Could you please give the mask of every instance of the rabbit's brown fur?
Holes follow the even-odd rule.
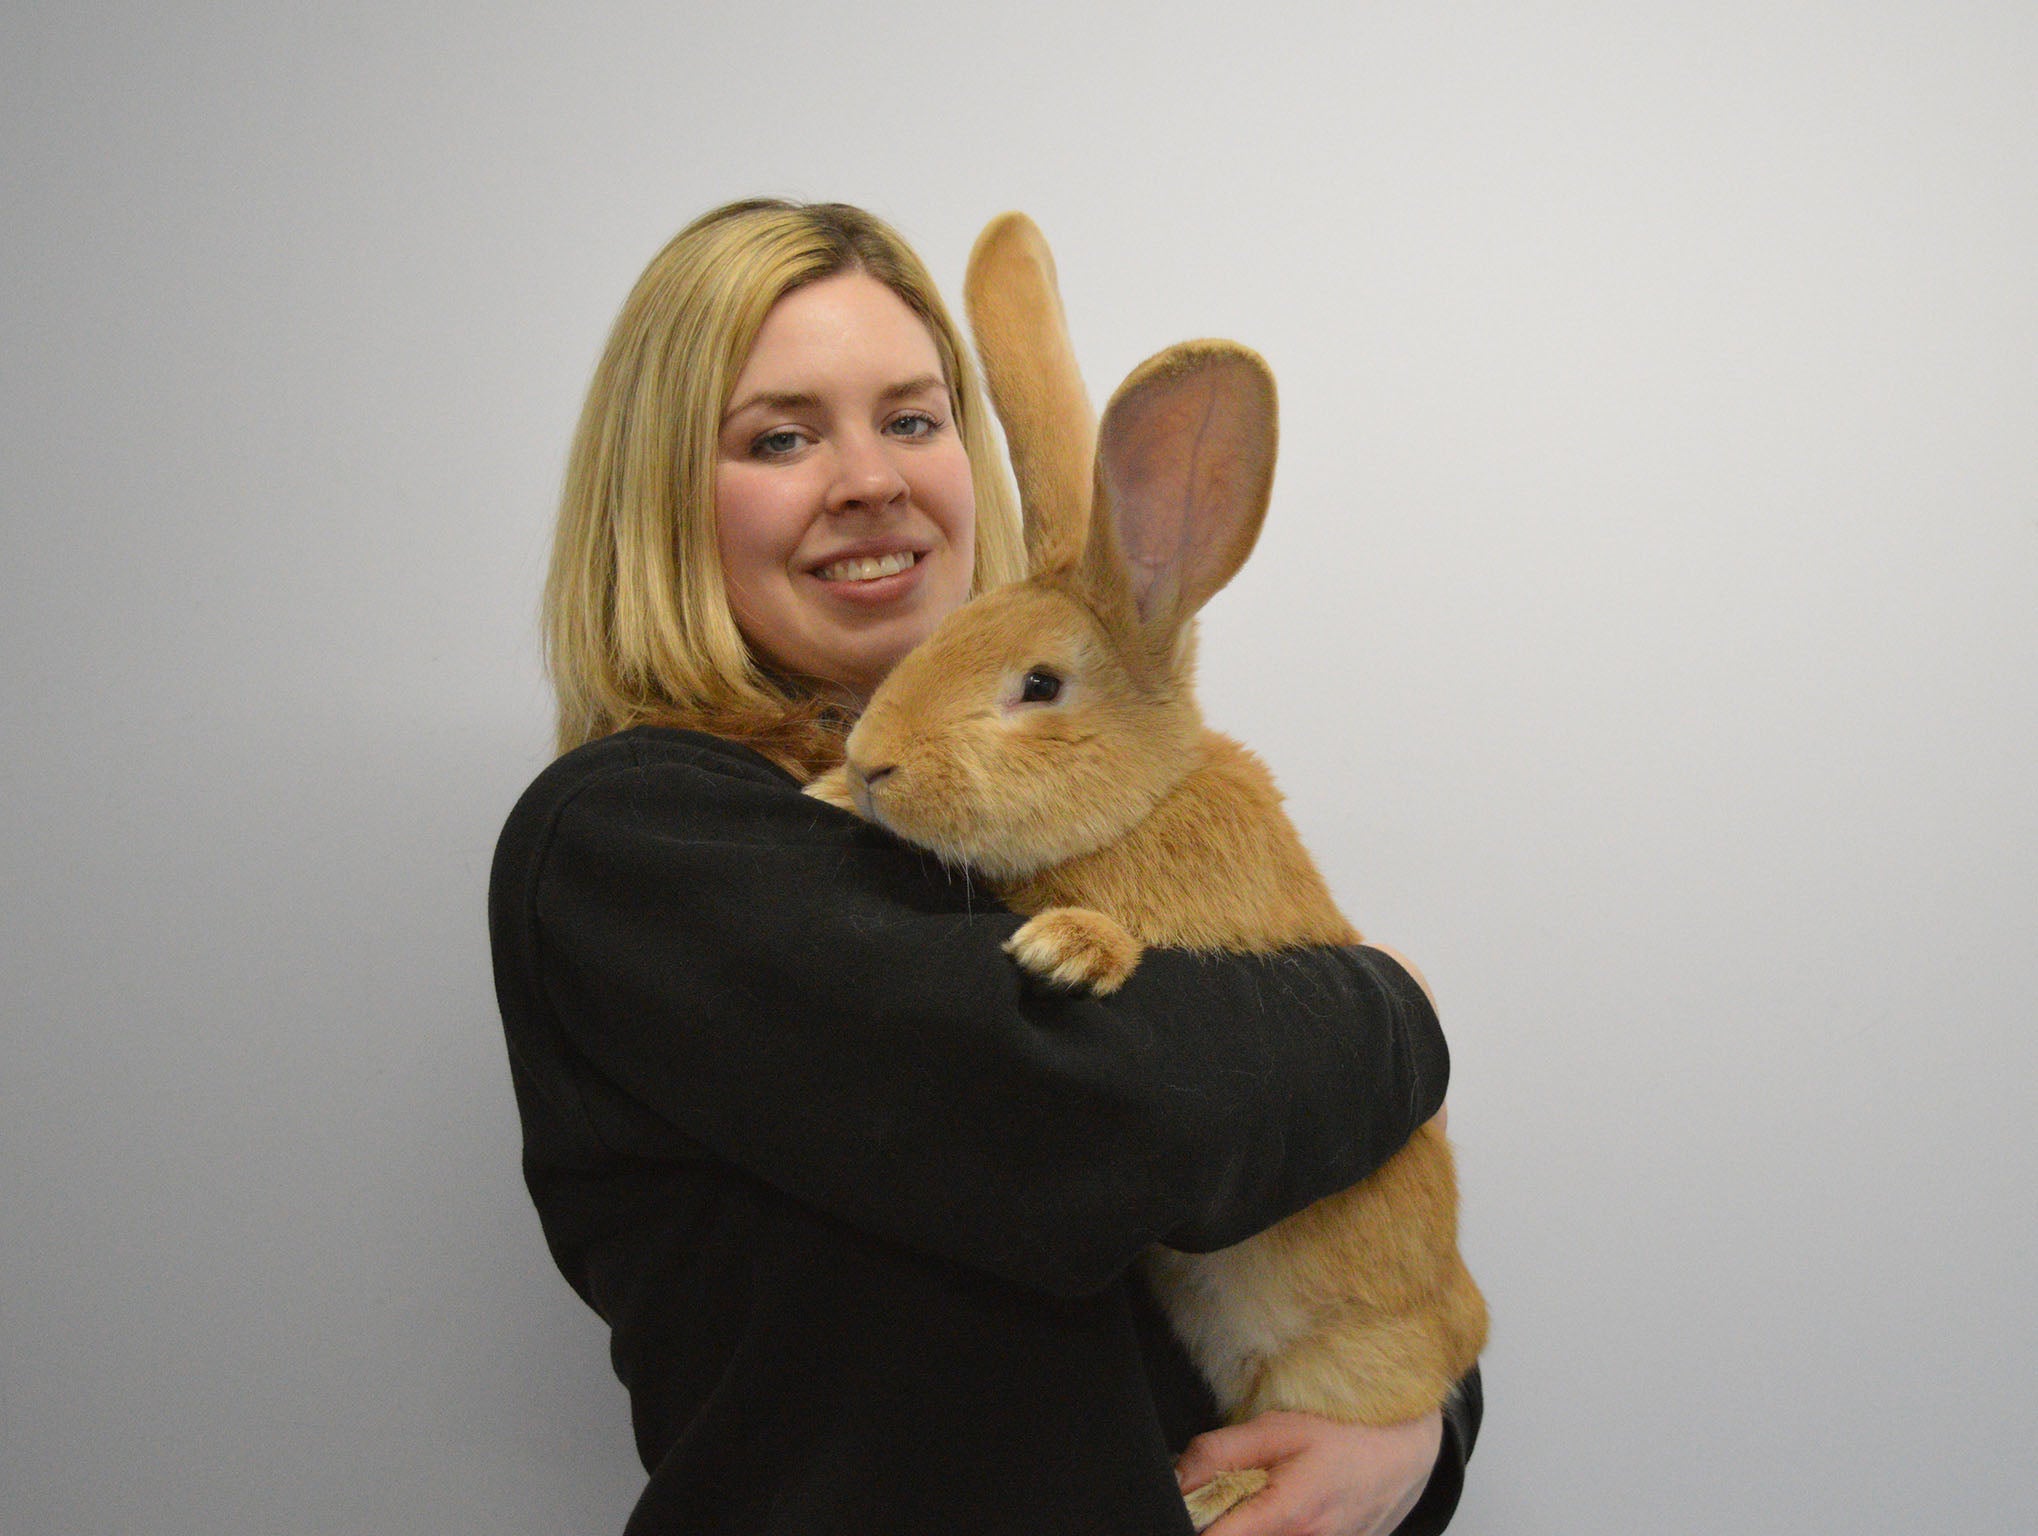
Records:
[[[1193,614],[1250,553],[1272,484],[1273,380],[1256,356],[1230,343],[1191,343],[1159,355],[1126,380],[1094,433],[1062,326],[1051,260],[1032,225],[1011,214],[988,229],[972,259],[968,298],[996,404],[1012,445],[1037,574],[966,605],[892,672],[849,737],[849,764],[814,790],[995,881],[1010,906],[1031,916],[1010,947],[1028,970],[1108,991],[1124,981],[1144,944],[1255,952],[1358,941],[1284,813],[1270,774],[1246,748],[1204,727],[1190,689]],[[1373,1424],[1397,1423],[1437,1408],[1473,1363],[1486,1335],[1486,1308],[1456,1249],[1456,1186],[1445,1136],[1428,1125],[1375,1175],[1232,1248],[1200,1256],[1155,1249],[1148,1268],[1158,1296],[1230,1418],[1280,1408]],[[1191,1500],[1204,1524],[1260,1483],[1251,1475]],[[1022,700],[1027,674],[1053,674],[1063,691],[1047,703]]]

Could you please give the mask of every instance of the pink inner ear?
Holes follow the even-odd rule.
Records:
[[[1112,404],[1100,437],[1099,458],[1121,550],[1141,617],[1183,619],[1228,580],[1251,547],[1263,512],[1272,456],[1271,419],[1261,379],[1250,367],[1228,358],[1217,358],[1139,383]]]

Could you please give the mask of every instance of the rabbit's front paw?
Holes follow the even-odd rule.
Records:
[[[847,766],[838,766],[819,775],[804,787],[805,794],[853,814],[860,814],[849,784]]]
[[[1029,974],[1070,987],[1084,987],[1101,995],[1117,990],[1135,970],[1144,949],[1120,924],[1100,911],[1077,907],[1061,907],[1044,910],[1025,923],[1003,947]]]

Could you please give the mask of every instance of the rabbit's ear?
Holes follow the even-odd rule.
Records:
[[[1230,341],[1204,341],[1179,344],[1151,358],[1128,377],[1108,404],[1099,432],[1095,477],[1096,524],[1085,566],[1094,584],[1120,583],[1135,609],[1140,627],[1161,646],[1171,646],[1177,631],[1238,571],[1256,542],[1269,501],[1277,446],[1277,405],[1272,373],[1257,354]]]
[[[991,398],[1006,435],[1024,513],[1029,564],[1035,573],[1070,565],[1081,552],[1088,527],[1095,420],[1067,333],[1052,256],[1036,225],[1017,211],[994,219],[977,239],[965,277],[965,302]]]

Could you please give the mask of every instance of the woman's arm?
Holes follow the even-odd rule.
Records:
[[[1111,1281],[1152,1241],[1195,1250],[1225,1246],[1371,1171],[1441,1105],[1448,1062],[1432,1009],[1405,970],[1374,951],[1308,951],[1258,960],[1155,950],[1109,1002],[1048,991],[1026,981],[999,948],[1021,919],[885,834],[799,795],[791,780],[749,752],[685,733],[638,730],[569,755],[533,785],[503,834],[490,900],[499,989],[529,1131],[527,1159],[558,1168],[586,1158],[664,1160],[710,1153],[855,1226],[1053,1292],[1082,1295]]]

